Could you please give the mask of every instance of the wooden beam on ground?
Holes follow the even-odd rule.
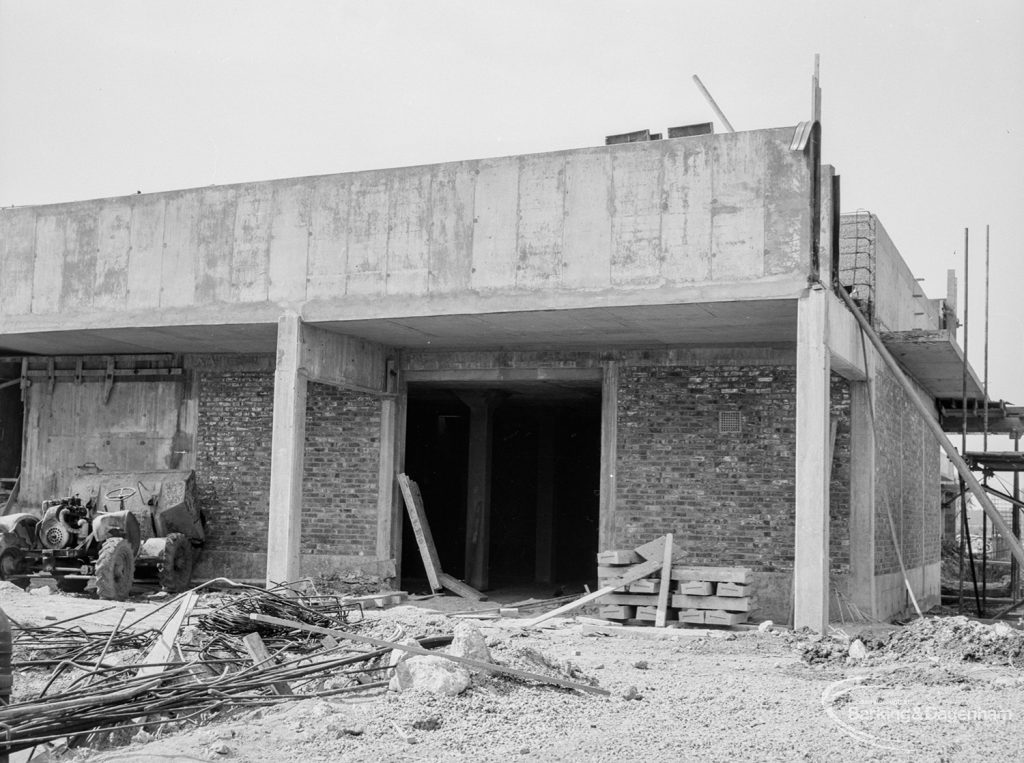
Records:
[[[422,497],[417,484],[405,474],[399,474],[397,478],[405,501],[408,517],[416,539],[429,583],[432,590],[438,590],[443,587],[440,578],[442,571],[425,513]]]
[[[198,598],[198,593],[193,590],[180,595],[180,600],[177,610],[168,620],[154,644],[146,656],[141,666],[137,672],[135,677],[156,676],[163,672],[171,657],[174,645],[181,628],[192,610]]]
[[[613,593],[616,589],[659,571],[663,565],[663,558],[658,557],[634,566],[619,577],[608,581],[606,585],[598,590],[583,596],[565,605],[523,623],[524,628],[533,627],[547,620],[578,608],[590,602]]]
[[[660,585],[655,623],[656,627],[665,627],[667,622],[667,614],[671,581],[671,574],[673,547],[673,535],[670,533],[665,536],[665,545]]]
[[[241,639],[250,657],[257,668],[261,670],[265,670],[267,665],[272,663],[272,658],[267,649],[258,632],[252,632]],[[273,690],[279,695],[289,696],[293,694],[290,686],[285,680],[272,683]]]
[[[421,647],[388,641],[346,631],[328,629],[299,622],[256,613],[250,615],[251,620],[293,629],[306,631],[369,644],[377,647],[403,651],[417,655],[439,657],[480,671],[514,676],[523,679],[562,687],[603,696],[609,696],[610,692],[601,688],[568,680],[454,655],[426,649]]]
[[[476,601],[485,601],[487,596],[474,588],[446,573],[439,572],[438,577],[442,587],[454,593],[463,598]]]

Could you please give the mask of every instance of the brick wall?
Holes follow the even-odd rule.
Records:
[[[301,547],[304,554],[353,555],[376,553],[377,508],[381,403],[375,397],[342,390],[319,384],[310,384],[306,411],[306,443]]]
[[[219,551],[257,552],[266,550],[270,475],[273,398],[273,374],[265,371],[238,370],[204,373],[200,375],[199,388],[196,468],[199,496],[208,518],[207,548]]]
[[[765,572],[792,570],[794,537],[795,453],[795,369],[791,366],[621,366],[619,374],[618,452],[615,546],[629,548],[666,532],[677,532],[677,542],[693,565],[741,565]],[[831,548],[833,573],[849,572],[849,386],[843,379],[832,377],[832,413],[839,418],[831,490]],[[720,434],[720,411],[740,412],[743,430],[737,434]]]
[[[265,370],[215,370],[200,373],[196,466],[199,495],[209,520],[207,548],[221,552],[265,553],[267,544],[273,398],[273,373]],[[380,412],[380,403],[374,397],[337,390],[322,384],[308,385],[301,546],[302,554],[352,555],[375,554]]]
[[[615,546],[632,547],[666,532],[677,532],[677,542],[694,565],[743,565],[765,571],[792,569],[794,518],[795,369],[788,367],[746,366],[664,367],[623,366],[619,371],[618,452]],[[719,434],[719,411],[738,411],[743,418],[740,434]]]
[[[939,561],[941,534],[938,446],[906,394],[887,370],[882,369],[875,383],[876,475],[876,515],[875,520],[876,574],[899,572],[899,563],[892,540],[887,509],[891,512],[905,566],[909,569]]]

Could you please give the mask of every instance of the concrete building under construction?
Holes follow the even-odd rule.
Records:
[[[444,569],[478,587],[588,580],[599,548],[630,548],[672,531],[680,556],[695,565],[750,567],[760,615],[820,629],[843,600],[881,619],[909,606],[901,564],[921,606],[939,602],[941,451],[837,291],[849,291],[938,415],[942,402],[961,398],[961,353],[956,343],[955,288],[946,300],[928,300],[874,214],[839,215],[839,177],[820,161],[817,122],[773,129],[646,140],[560,152],[222,186],[0,211],[0,428],[5,476],[21,473],[17,505],[29,509],[61,493],[85,463],[107,470],[193,469],[209,524],[202,573],[283,580],[326,570],[360,569],[399,580],[423,575],[395,475],[405,472],[419,483]],[[972,372],[968,398],[984,398]]]

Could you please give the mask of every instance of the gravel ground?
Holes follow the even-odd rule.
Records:
[[[981,625],[962,618],[942,618],[901,628],[842,633],[827,639],[780,630],[732,632],[670,631],[666,638],[641,638],[625,631],[603,637],[571,619],[553,621],[554,627],[525,632],[509,619],[479,623],[496,662],[538,670],[543,663],[609,690],[610,696],[596,696],[499,677],[476,677],[472,688],[452,698],[415,691],[399,693],[376,690],[343,699],[308,699],[240,713],[204,726],[105,751],[78,751],[66,761],[240,760],[253,761],[576,760],[600,761],[759,760],[1024,760],[1024,672],[1018,666],[1022,631]],[[394,635],[400,627],[408,634],[451,632],[455,621],[441,613],[402,606],[373,616],[372,633]],[[864,659],[849,659],[847,634],[861,637],[868,650]],[[89,601],[60,596],[46,599],[53,616],[69,598],[78,610]]]

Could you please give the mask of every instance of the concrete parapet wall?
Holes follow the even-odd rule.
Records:
[[[810,157],[789,149],[793,128],[772,129],[427,166],[242,184],[0,211],[0,315],[10,333],[90,327],[148,326],[275,321],[282,307],[298,308],[320,320],[409,315],[432,309],[413,301],[429,300],[455,313],[459,296],[549,295],[533,302],[557,307],[563,293],[665,290],[802,278],[810,272]],[[487,309],[478,298],[472,310]]]

